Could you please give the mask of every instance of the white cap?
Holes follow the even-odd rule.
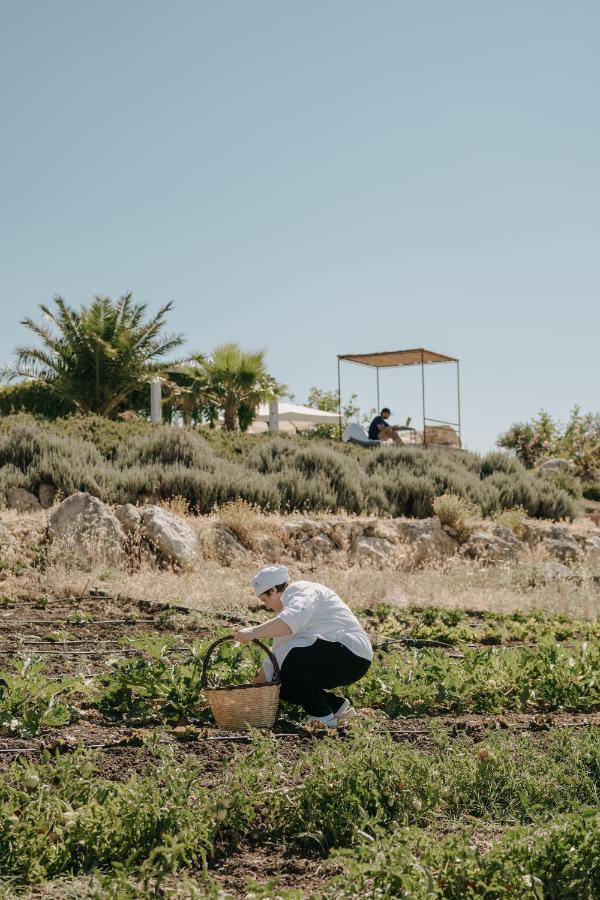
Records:
[[[262,568],[253,579],[252,584],[257,595],[258,596],[276,586],[289,582],[289,573],[287,567],[282,565],[273,565]]]

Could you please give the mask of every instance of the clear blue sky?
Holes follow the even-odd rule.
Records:
[[[574,403],[595,411],[599,406],[600,264],[600,4],[595,0],[501,0],[373,0],[236,0],[123,0],[95,3],[78,0],[5,0],[0,11],[0,83],[2,115],[0,221],[0,363],[8,362],[16,344],[29,339],[18,321],[58,293],[75,306],[99,294],[115,297],[129,290],[152,310],[172,299],[171,330],[185,332],[191,349],[207,351],[223,340],[237,340],[247,349],[267,348],[269,368],[303,402],[310,386],[336,387],[336,354],[423,346],[461,358],[464,436],[468,447],[485,451],[514,420],[529,418],[542,407],[563,420]],[[382,399],[402,419],[420,412],[420,384],[412,369],[383,372]],[[429,368],[430,414],[452,420],[452,367]],[[345,368],[344,392],[358,391],[365,409],[375,404],[375,376],[357,367]]]

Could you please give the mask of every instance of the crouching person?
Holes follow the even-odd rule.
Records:
[[[318,721],[332,729],[355,716],[355,711],[346,698],[330,690],[354,683],[365,675],[371,664],[373,652],[369,638],[353,613],[334,591],[321,584],[307,581],[290,582],[287,568],[281,564],[260,569],[252,583],[258,597],[276,616],[263,624],[238,630],[234,639],[245,643],[257,638],[274,638],[272,651],[281,669],[281,697],[287,701],[302,706],[308,715],[308,721]],[[253,683],[263,683],[273,678],[273,664],[267,659]]]

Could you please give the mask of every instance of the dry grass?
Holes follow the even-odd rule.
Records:
[[[594,583],[591,571],[572,569],[572,577],[556,578],[543,560],[533,558],[515,565],[485,566],[456,556],[445,563],[410,572],[400,572],[348,565],[345,559],[333,559],[316,562],[289,562],[292,579],[306,578],[328,584],[353,607],[360,609],[381,601],[418,606],[431,605],[505,613],[534,610],[580,618],[594,618],[600,615],[600,588]],[[213,558],[202,559],[194,571],[181,573],[160,568],[149,560],[143,561],[136,572],[97,561],[82,566],[70,555],[51,552],[43,569],[31,565],[43,542],[46,523],[46,513],[24,514],[4,511],[0,516],[0,536],[8,530],[16,540],[11,544],[0,540],[1,555],[5,559],[24,563],[23,570],[6,568],[0,573],[0,593],[36,596],[42,592],[57,596],[79,595],[94,587],[136,598],[180,605],[203,612],[209,619],[212,613],[256,617],[252,609],[256,601],[249,582],[262,561],[257,553],[226,567]],[[275,520],[244,508],[232,511],[247,528],[273,532]],[[214,523],[214,517],[190,517],[189,521],[201,538]],[[231,516],[226,525],[232,526]]]
[[[573,569],[571,578],[552,577],[544,562],[535,561],[510,565],[487,566],[456,557],[442,567],[429,567],[389,578],[385,598],[388,602],[416,606],[434,606],[511,614],[518,611],[526,612],[539,610],[551,615],[564,615],[571,618],[590,619],[600,617],[600,586],[594,582],[592,573],[583,568]]]

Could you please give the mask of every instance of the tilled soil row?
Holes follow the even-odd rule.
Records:
[[[47,728],[42,735],[32,739],[5,736],[0,739],[0,770],[5,770],[18,757],[37,760],[44,751],[68,753],[82,748],[99,752],[98,772],[104,777],[123,781],[134,772],[142,772],[155,757],[146,745],[147,739],[157,735],[161,746],[170,747],[176,759],[190,758],[197,760],[207,774],[214,777],[228,759],[250,748],[252,738],[243,732],[225,732],[212,728],[185,726],[166,729],[161,726],[133,728],[123,723],[109,722],[93,709],[79,722],[63,728]],[[600,729],[600,712],[585,713],[518,714],[445,716],[426,718],[388,719],[376,711],[366,709],[359,712],[358,720],[369,723],[375,732],[389,733],[395,742],[409,742],[411,746],[427,752],[435,749],[437,743],[431,726],[445,729],[450,738],[467,737],[476,743],[482,740],[493,730],[508,730],[513,733],[531,733],[533,738],[555,728]],[[273,731],[280,755],[290,761],[319,740],[346,741],[351,736],[352,724],[335,732],[309,731],[300,725],[279,721]]]

